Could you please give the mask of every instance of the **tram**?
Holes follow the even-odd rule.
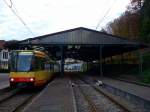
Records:
[[[59,71],[59,65],[55,62],[51,60],[50,59],[43,51],[27,50],[15,50],[11,52],[10,65],[10,73],[9,77],[10,87],[25,86],[32,86],[36,87],[45,85],[52,77],[54,74],[55,73]]]

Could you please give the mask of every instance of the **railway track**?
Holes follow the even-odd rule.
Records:
[[[0,112],[18,112],[22,110],[26,105],[27,103],[31,101],[33,97],[39,93],[39,91],[35,90],[34,92],[32,89],[32,91],[20,89],[16,88],[18,89],[12,89],[8,88],[8,89],[0,91]]]
[[[90,76],[84,77],[78,76],[86,82],[90,83],[91,84],[95,84],[94,86],[98,91],[102,91],[103,93],[103,90],[105,94],[105,92],[110,94],[107,95],[110,96],[115,96],[115,100],[119,100],[120,98],[121,103],[119,102],[121,105],[121,106],[126,107],[131,111],[140,112],[149,112],[150,106],[150,104],[149,106],[150,102],[149,101],[142,98],[131,93],[127,91],[125,91],[120,88],[115,87],[113,84],[113,82],[111,83],[108,82],[110,81],[105,80],[102,85],[101,87],[97,85],[97,82],[101,80],[101,79],[97,77],[95,78],[94,76],[94,78]],[[126,83],[130,84],[130,82],[128,82]],[[112,79],[110,80],[114,80],[116,79]],[[118,85],[120,84],[118,83],[117,83]],[[129,86],[131,85],[127,85]],[[131,88],[133,88],[132,86]]]
[[[72,83],[73,87],[74,94],[75,96],[77,111],[80,112],[132,112],[129,109],[124,106],[120,105],[120,103],[115,100],[111,99],[112,98],[101,91],[97,89],[92,85],[91,85],[84,81],[78,78],[78,79],[71,78]]]
[[[16,88],[17,89],[13,89],[9,87],[7,87],[5,88],[0,90],[0,103],[1,103],[6,100],[12,97],[20,91],[20,89]]]

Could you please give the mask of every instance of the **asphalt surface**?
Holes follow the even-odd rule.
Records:
[[[102,80],[104,83],[120,89],[121,90],[126,91],[131,94],[138,96],[146,100],[150,101],[150,88],[148,87],[141,86],[134,84],[121,81],[117,80],[115,80],[107,78],[103,78]]]
[[[73,96],[73,92],[71,83],[69,79],[65,78],[57,78],[48,84],[41,93],[37,96],[24,108],[22,112],[76,112],[75,104]]]
[[[2,89],[9,86],[9,73],[0,73],[0,89]]]

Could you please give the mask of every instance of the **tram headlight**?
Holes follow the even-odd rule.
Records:
[[[14,80],[14,78],[10,78],[10,81],[13,82]]]
[[[34,81],[34,78],[30,78],[30,81]]]

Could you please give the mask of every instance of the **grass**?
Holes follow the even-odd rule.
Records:
[[[139,77],[142,84],[143,83],[150,84],[150,53],[147,53],[143,55],[143,70],[141,74],[139,74],[139,69],[138,65],[137,67],[132,69],[128,72],[127,73],[127,74],[132,75],[134,74],[135,77]]]
[[[147,53],[143,55],[143,70],[142,75],[143,79],[142,82],[145,83],[150,84],[150,53]]]
[[[128,75],[132,75],[133,77],[133,75],[139,79],[140,79],[141,83],[143,83],[150,84],[150,65],[148,66],[147,64],[146,68],[144,65],[142,73],[139,73],[139,68],[137,67],[132,69],[128,72],[127,73]]]
[[[142,76],[143,74],[143,78],[142,82],[145,83],[150,84],[150,66],[149,68],[143,71]]]

